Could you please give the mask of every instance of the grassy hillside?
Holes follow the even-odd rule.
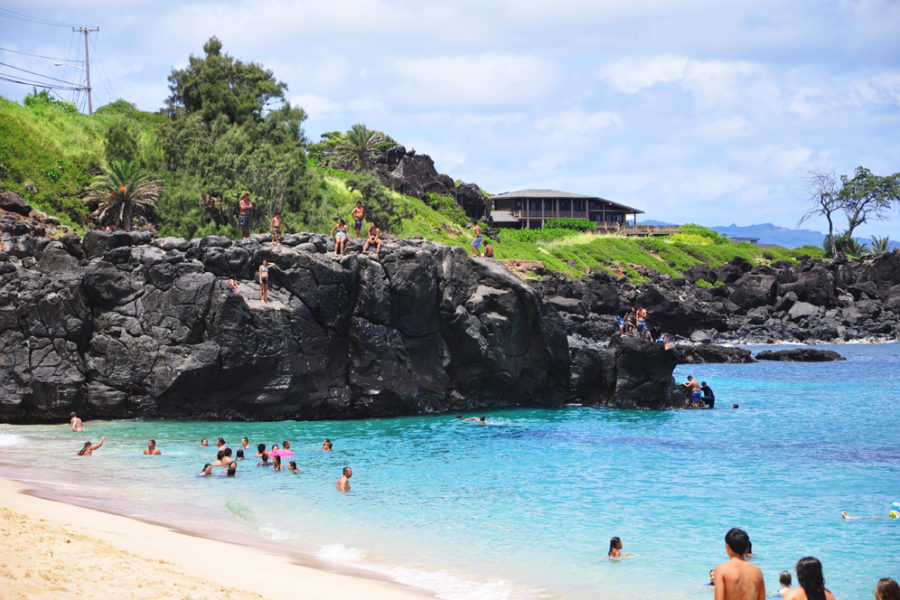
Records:
[[[80,114],[69,103],[31,100],[26,107],[0,98],[0,187],[18,193],[35,207],[83,233],[89,208],[82,200],[91,181],[105,162],[104,134],[118,120],[127,120],[137,134],[143,164],[151,166],[161,163],[156,133],[163,116],[129,109],[126,102],[99,109],[93,117]],[[677,277],[693,265],[704,263],[715,267],[740,255],[755,264],[782,260],[795,261],[798,255],[822,256],[821,249],[807,246],[797,250],[763,249],[747,244],[734,245],[714,232],[695,226],[689,226],[673,237],[637,239],[560,230],[533,232],[502,231],[494,244],[496,259],[540,264],[548,269],[576,277],[595,271],[624,275],[635,281],[642,279],[638,269],[642,267]],[[473,235],[460,210],[450,199],[438,197],[425,200],[393,194],[404,219],[393,235],[408,237],[416,236],[469,250]],[[320,179],[322,201],[304,222],[286,215],[290,229],[327,232],[337,217],[347,217],[360,196],[345,185],[350,173],[309,164]],[[264,224],[256,223],[257,231],[265,229]]]

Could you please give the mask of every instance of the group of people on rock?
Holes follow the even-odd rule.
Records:
[[[666,337],[659,327],[650,327],[647,319],[648,313],[645,307],[639,306],[635,308],[631,306],[621,306],[616,314],[616,318],[620,336],[625,337],[633,336],[645,341],[655,341],[659,343],[666,343]]]
[[[345,254],[346,243],[349,238],[349,231],[348,226],[343,218],[339,218],[330,233],[330,237],[334,240],[335,244],[334,252],[337,256]],[[376,253],[380,252],[382,241],[379,228],[372,222],[367,231],[368,238],[363,247],[362,253],[366,253],[370,246],[375,248]],[[361,231],[366,217],[366,211],[359,200],[350,214],[353,220],[356,237],[360,238]]]

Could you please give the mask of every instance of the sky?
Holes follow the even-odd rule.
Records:
[[[167,76],[187,64],[190,55],[203,56],[203,42],[215,35],[223,42],[225,52],[243,61],[260,63],[288,86],[288,99],[308,112],[304,133],[313,142],[325,131],[346,130],[357,122],[385,132],[408,148],[431,155],[438,170],[494,193],[532,188],[547,188],[602,197],[646,211],[640,218],[711,225],[771,223],[792,228],[810,207],[809,174],[816,169],[851,175],[860,164],[879,176],[900,172],[900,1],[646,0],[456,0],[447,3],[424,0],[295,0],[195,2],[3,0],[0,19],[0,76],[47,80],[12,67],[83,85],[84,71],[58,62],[84,67],[84,36],[71,30],[73,25],[101,28],[89,36],[94,109],[121,97],[148,111],[160,110],[169,94]],[[900,238],[900,210],[894,209],[889,220],[864,224],[856,233]],[[32,87],[0,80],[0,96],[20,102]],[[57,91],[87,112],[84,92]],[[825,219],[815,218],[803,226],[825,231]]]

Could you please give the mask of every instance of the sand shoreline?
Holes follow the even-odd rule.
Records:
[[[225,542],[116,514],[32,495],[28,485],[0,477],[0,534],[3,540],[5,560],[0,572],[0,587],[9,598],[80,598],[108,593],[119,598],[176,598],[215,597],[241,599],[284,598],[331,599],[338,595],[351,598],[420,600],[433,597],[425,592],[394,583],[297,564],[290,556],[269,553],[256,547]]]

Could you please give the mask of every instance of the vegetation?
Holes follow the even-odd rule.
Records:
[[[162,190],[161,182],[155,180],[135,162],[122,160],[111,162],[109,166],[103,169],[103,174],[95,178],[88,193],[87,199],[95,201],[99,204],[98,210],[91,214],[97,224],[102,227],[109,225],[131,231],[135,217],[143,224],[149,223],[156,206],[156,201]]]
[[[596,229],[596,224],[587,219],[565,218],[567,219],[561,219],[549,221],[545,223],[544,228],[555,229],[568,229],[585,232],[588,231],[592,231]]]

